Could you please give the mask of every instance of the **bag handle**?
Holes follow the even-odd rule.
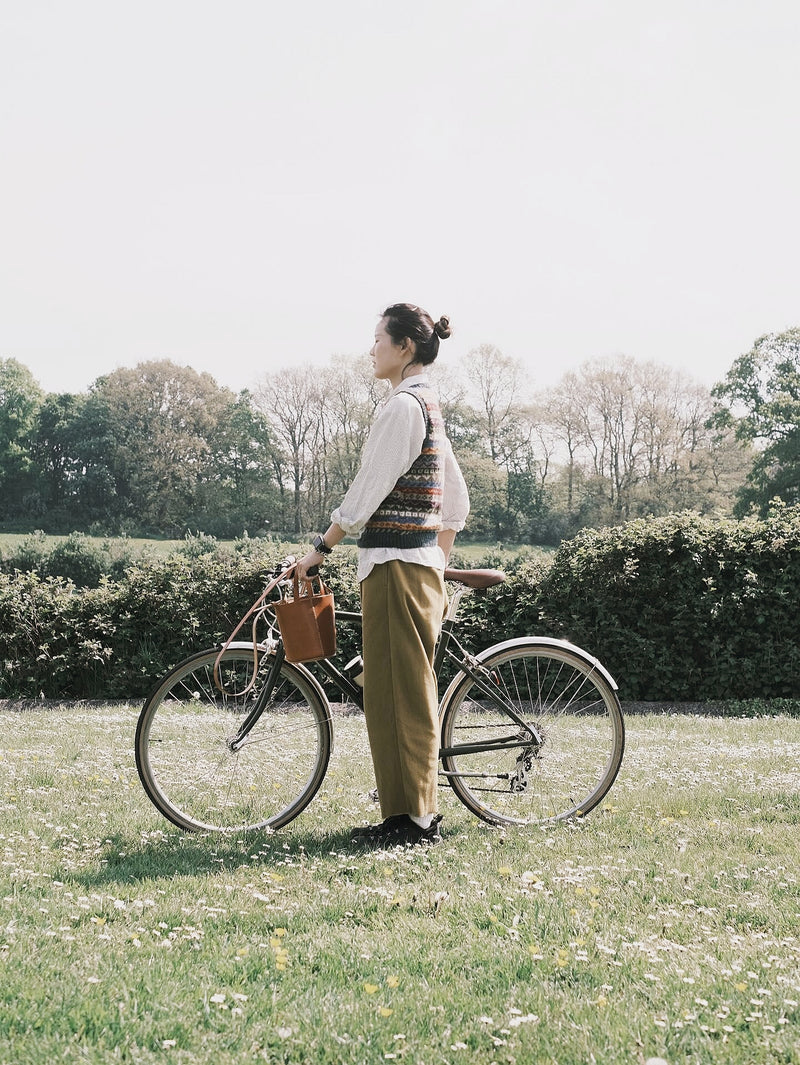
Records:
[[[226,694],[220,678],[220,666],[222,658],[237,635],[248,620],[252,617],[253,674],[250,682],[242,691],[229,693],[238,696],[247,694],[254,686],[258,669],[258,661],[257,624],[268,608],[266,598],[272,590],[292,574],[293,580],[294,594],[298,595],[298,580],[295,563],[291,563],[269,582],[263,591],[238,623],[223,645],[216,658],[213,669],[213,679],[215,686],[221,693]]]
[[[293,598],[296,600],[302,597],[314,597],[314,582],[316,579],[319,583],[319,594],[324,595],[329,594],[330,590],[325,584],[321,576],[318,572],[313,575],[302,578],[304,590],[300,591],[300,580],[297,575],[296,568],[293,577]]]

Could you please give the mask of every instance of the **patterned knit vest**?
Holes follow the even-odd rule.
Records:
[[[437,398],[429,385],[420,383],[407,386],[401,390],[413,396],[420,403],[426,423],[426,433],[420,454],[408,471],[400,477],[391,491],[368,521],[358,541],[359,548],[388,547],[401,549],[435,546],[441,521],[444,469],[443,450],[444,426]]]

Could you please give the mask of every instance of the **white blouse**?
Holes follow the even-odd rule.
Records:
[[[412,383],[428,384],[427,375],[422,374],[407,378],[391,393],[372,426],[361,457],[361,466],[339,508],[333,511],[331,520],[342,528],[348,536],[357,536],[400,478],[420,455],[426,431],[425,419],[418,400],[401,389]],[[468,490],[449,441],[444,438],[444,475],[441,528],[459,531],[464,527],[469,511]],[[438,544],[431,547],[413,548],[379,547],[359,549],[358,580],[363,581],[374,566],[394,559],[445,570],[445,556]]]

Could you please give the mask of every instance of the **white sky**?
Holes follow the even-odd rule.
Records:
[[[791,0],[117,0],[0,0],[0,356],[24,362],[47,391],[83,391],[98,375],[156,357],[190,365],[238,391],[274,369],[368,350],[378,313],[389,303],[406,299],[453,318],[454,336],[441,351],[444,362],[485,341],[526,364],[534,385],[546,385],[590,357],[619,352],[672,365],[711,385],[759,335],[800,325],[800,2]]]

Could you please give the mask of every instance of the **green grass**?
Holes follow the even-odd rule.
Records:
[[[186,543],[184,540],[151,539],[130,537],[122,538],[110,536],[87,536],[87,540],[101,547],[116,541],[129,547],[134,554],[167,555]],[[20,533],[0,532],[0,551],[6,555],[12,555],[16,553],[21,545],[32,537],[33,533]],[[49,550],[66,540],[67,536],[46,534],[41,543]]]
[[[336,718],[337,742],[329,775],[309,810],[282,832],[240,840],[181,835],[150,807],[137,781],[131,746],[138,707],[81,707],[17,711],[8,703],[0,710],[0,954],[0,1063],[206,1063],[275,1062],[552,1063],[575,1065],[642,1061],[657,1055],[672,1063],[786,1063],[800,1061],[795,1030],[800,1018],[800,886],[800,722],[786,718],[744,719],[632,716],[624,768],[603,807],[580,824],[504,833],[480,824],[443,791],[446,839],[432,849],[365,853],[350,848],[347,828],[378,816],[366,793],[372,783],[363,720]]]
[[[486,542],[480,542],[464,541],[457,539],[454,548],[454,556],[463,561],[464,565],[475,565],[480,563],[487,555],[496,556],[501,562],[510,561],[522,553],[546,556],[554,554],[557,548],[548,546],[513,544],[501,544]]]
[[[462,567],[478,565],[489,553],[502,561],[510,560],[523,551],[550,555],[556,548],[519,545],[499,545],[494,543],[463,541],[458,540],[456,545],[454,558]],[[112,536],[87,536],[88,540],[101,548],[119,541],[135,555],[161,556],[170,554],[187,544],[185,539],[116,538]],[[14,555],[25,541],[30,540],[33,533],[16,533],[0,531],[0,554]],[[63,535],[47,534],[42,537],[42,545],[46,550],[50,550],[66,539]],[[309,543],[305,540],[293,547],[299,555],[307,549]],[[234,540],[219,540],[220,546],[233,546]],[[292,537],[287,537],[286,544],[288,548],[293,546]]]

